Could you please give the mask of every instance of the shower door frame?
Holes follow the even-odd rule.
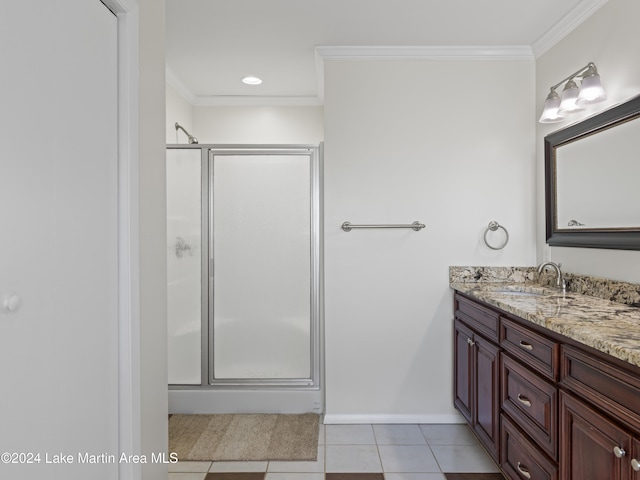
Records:
[[[201,261],[201,384],[169,384],[169,400],[170,412],[207,413],[224,413],[233,410],[239,400],[245,410],[253,400],[245,400],[249,394],[263,409],[324,412],[323,382],[324,378],[323,293],[323,228],[322,213],[323,196],[322,161],[323,145],[298,145],[175,144],[167,145],[167,149],[196,149],[201,151]],[[213,159],[215,155],[285,155],[308,156],[310,168],[310,324],[310,378],[214,379],[213,359],[213,278],[214,268],[212,255],[213,249]],[[290,392],[294,397],[287,397]]]
[[[209,148],[208,176],[209,180],[208,197],[208,229],[209,236],[207,257],[209,261],[208,268],[209,272],[208,279],[209,318],[208,333],[209,345],[208,384],[212,386],[243,387],[255,387],[266,386],[273,387],[318,388],[320,376],[319,340],[320,336],[319,326],[320,310],[320,251],[321,232],[320,201],[320,171],[318,147],[308,146],[250,146],[222,147]],[[310,228],[310,330],[310,375],[306,378],[235,378],[215,379],[215,368],[213,350],[215,332],[214,327],[214,278],[215,266],[213,257],[214,237],[214,194],[213,190],[214,172],[214,157],[219,156],[240,156],[238,155],[275,156],[309,156]]]

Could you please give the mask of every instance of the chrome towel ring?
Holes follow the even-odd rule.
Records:
[[[495,221],[491,221],[486,229],[484,233],[484,241],[487,247],[493,250],[499,250],[504,248],[507,244],[509,240],[509,234],[505,227],[499,224]],[[494,246],[489,243],[487,236],[490,231],[497,231],[498,229],[502,229],[505,235],[505,239],[503,243],[497,246]]]

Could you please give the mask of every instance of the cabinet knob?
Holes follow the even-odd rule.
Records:
[[[528,479],[532,478],[531,477],[531,475],[528,469],[525,467],[519,462],[517,462],[517,468],[520,474],[524,477]]]
[[[640,463],[637,459],[633,458],[631,461],[631,466],[634,471],[640,471]]]
[[[473,346],[475,345],[475,342],[470,338],[468,338],[467,341],[468,345]]]
[[[626,455],[626,451],[624,449],[617,446],[616,445],[613,449],[613,451],[614,455],[618,458],[621,458],[625,456]]]

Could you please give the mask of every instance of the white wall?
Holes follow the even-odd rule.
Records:
[[[569,121],[555,124],[537,124],[536,144],[538,148],[536,165],[537,189],[537,258],[539,262],[549,256],[553,261],[561,262],[565,271],[598,276],[632,282],[640,282],[640,251],[632,251],[555,247],[547,247],[545,241],[544,208],[544,151],[542,147],[544,136],[558,129],[640,94],[640,63],[638,59],[638,46],[640,42],[640,31],[637,27],[637,20],[640,16],[640,3],[636,0],[609,0],[603,7],[536,61],[536,115],[539,116],[550,87],[571,73],[591,61],[596,64],[608,96],[607,102],[592,105],[584,112],[572,115]]]
[[[172,87],[167,83],[166,110],[166,144],[187,143],[187,137],[183,132],[179,132],[176,138],[175,123],[178,122],[202,144],[308,144],[317,145],[324,140],[324,120],[322,107],[314,106],[192,106]]]
[[[200,143],[235,144],[310,144],[317,145],[322,141],[324,136],[322,107],[250,106],[220,106],[218,107],[194,107],[193,111],[194,125],[194,132],[189,132],[198,138]]]
[[[165,17],[165,0],[140,0],[139,65],[139,153],[140,283],[140,375],[141,391],[142,453],[148,456],[153,452],[166,452],[168,447],[167,346],[167,317],[166,232],[165,151],[165,51],[164,47]],[[167,477],[167,466],[161,463],[147,463],[142,466],[143,480],[163,479]]]
[[[193,123],[193,106],[188,102],[170,85],[166,83],[166,143],[170,144],[181,143],[188,143],[188,138],[184,132],[180,131],[176,131],[175,124],[176,122],[197,138],[194,132]]]
[[[326,421],[330,423],[368,421],[455,421],[459,419],[452,406],[452,294],[448,286],[449,265],[531,265],[535,259],[534,122],[534,61],[444,60],[325,60],[325,259]],[[482,233],[492,219],[507,227],[512,238],[506,249],[494,252],[482,244]],[[423,230],[355,230],[345,234],[340,228],[341,223],[410,223],[417,219],[428,226]]]

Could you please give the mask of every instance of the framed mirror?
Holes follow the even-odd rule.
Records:
[[[548,135],[544,138],[545,156],[546,236],[548,245],[555,246],[640,250],[640,95],[632,99],[585,120]]]

